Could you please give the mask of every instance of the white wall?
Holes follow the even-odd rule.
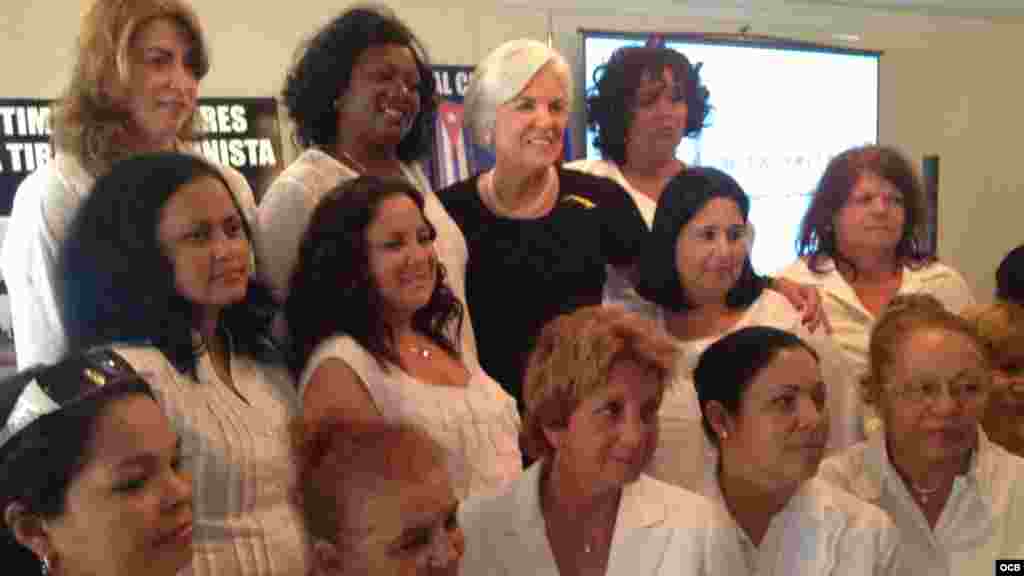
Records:
[[[509,0],[505,2],[396,0],[388,3],[420,35],[437,64],[473,64],[502,41],[523,36],[546,39],[549,33],[571,62],[576,59],[578,29],[734,32],[742,25],[750,25],[754,33],[837,44],[834,33],[858,33],[863,39],[855,47],[882,50],[880,91],[880,140],[900,147],[917,160],[927,153],[940,155],[940,257],[962,271],[982,301],[993,292],[993,272],[999,260],[1013,246],[1024,242],[1024,174],[1016,153],[1024,122],[1017,110],[1024,97],[1024,83],[1011,59],[1024,48],[1024,21],[993,22],[884,13],[849,9],[788,6],[780,0],[764,0],[736,5],[716,0],[640,0]],[[204,96],[269,96],[278,94],[285,70],[299,41],[350,3],[322,0],[298,0],[258,3],[247,0],[193,0],[212,46],[213,67],[201,90]],[[5,0],[0,8],[0,53],[4,54],[4,79],[0,84],[0,97],[54,97],[68,76],[81,2],[68,2],[62,7],[26,0]],[[768,85],[751,88],[752,92],[772,89]]]

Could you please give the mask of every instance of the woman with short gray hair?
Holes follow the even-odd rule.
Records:
[[[572,91],[571,73],[563,56],[540,41],[521,39],[504,43],[489,54],[474,71],[466,97],[467,123],[476,142],[495,152],[495,167],[439,192],[440,199],[467,239],[469,255],[466,267],[466,298],[472,312],[481,366],[522,403],[521,382],[525,358],[541,328],[548,320],[586,305],[600,304],[608,264],[628,270],[646,238],[646,227],[634,203],[619,185],[606,179],[562,169],[563,139],[569,116]],[[528,289],[509,297],[509,279]]]

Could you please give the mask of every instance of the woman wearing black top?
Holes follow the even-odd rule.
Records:
[[[505,43],[487,56],[475,71],[466,97],[467,121],[475,139],[495,152],[495,167],[439,192],[439,197],[466,237],[469,254],[466,271],[467,293],[482,366],[522,403],[521,380],[526,356],[542,326],[552,318],[582,306],[600,304],[608,264],[627,271],[646,238],[646,225],[625,190],[610,180],[563,169],[558,165],[562,155],[563,137],[570,113],[571,73],[563,57],[541,42],[523,39]]]

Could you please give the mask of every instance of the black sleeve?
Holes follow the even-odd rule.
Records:
[[[617,183],[609,179],[601,178],[600,186],[602,199],[599,203],[602,222],[602,247],[609,262],[616,267],[629,267],[640,254],[647,248],[649,230],[630,194]]]

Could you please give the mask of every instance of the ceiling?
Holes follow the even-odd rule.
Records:
[[[1002,18],[1024,18],[1024,0],[786,0],[786,3],[816,6],[826,6],[856,8],[885,11],[899,11],[940,16],[952,16],[956,17],[997,19]],[[748,0],[744,2],[740,0],[736,3],[752,5],[760,4],[760,0]]]

